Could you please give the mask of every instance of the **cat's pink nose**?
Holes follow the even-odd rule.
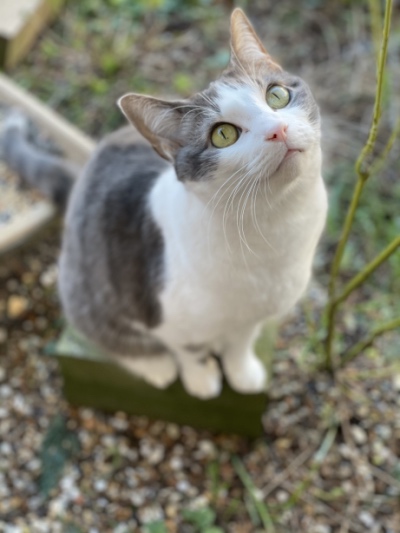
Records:
[[[287,138],[287,134],[286,134],[288,127],[289,126],[280,124],[270,130],[266,135],[266,140],[269,141],[285,142]]]

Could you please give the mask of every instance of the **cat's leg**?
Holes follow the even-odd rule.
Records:
[[[222,387],[222,377],[220,368],[215,358],[211,356],[207,347],[188,346],[187,347],[175,349],[174,352],[179,368],[179,373],[183,384],[186,390],[190,395],[203,399],[209,399],[219,395]]]
[[[176,361],[170,353],[166,352],[158,355],[131,356],[133,357],[117,356],[116,358],[119,364],[128,371],[136,376],[141,378],[150,384],[157,388],[163,389],[167,387],[177,379],[178,371]]]
[[[255,393],[264,391],[266,388],[267,372],[264,366],[255,354],[253,348],[254,343],[261,330],[261,326],[257,326],[245,327],[229,334],[224,350],[221,357],[225,375],[229,383],[234,390],[244,393]]]

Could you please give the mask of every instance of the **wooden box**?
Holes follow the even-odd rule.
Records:
[[[111,412],[120,410],[133,414],[146,416],[217,432],[234,433],[250,437],[256,437],[263,434],[262,417],[267,405],[267,393],[245,395],[235,392],[225,382],[221,395],[217,398],[209,400],[201,400],[188,395],[179,380],[164,390],[157,389],[128,373],[105,357],[88,342],[68,327],[64,332],[53,353],[58,358],[64,380],[64,390],[67,400],[73,404],[98,408]],[[274,333],[272,328],[265,329],[256,346],[257,353],[266,366],[270,376]]]

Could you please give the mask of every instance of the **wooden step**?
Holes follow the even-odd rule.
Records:
[[[0,67],[5,68],[9,68],[15,66],[24,56],[29,50],[33,42],[44,27],[52,21],[62,7],[64,0],[0,0]]]
[[[225,382],[221,395],[217,398],[209,400],[201,400],[188,395],[179,380],[165,390],[157,389],[128,373],[123,369],[109,360],[71,328],[67,328],[52,353],[58,358],[64,380],[64,392],[67,399],[73,405],[99,408],[109,412],[124,411],[131,414],[148,416],[153,419],[159,419],[209,430],[214,432],[233,433],[251,437],[257,437],[263,434],[262,416],[267,406],[267,393],[245,395],[235,392]],[[257,353],[270,373],[273,349],[274,330],[270,327],[265,329],[256,346]]]

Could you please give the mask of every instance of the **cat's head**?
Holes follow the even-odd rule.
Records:
[[[205,90],[188,99],[170,102],[144,95],[128,94],[120,99],[119,104],[124,114],[149,141],[160,155],[174,164],[178,178],[188,184],[213,181],[218,184],[228,179],[235,183],[240,180],[267,179],[271,190],[294,181],[299,176],[308,175],[311,168],[319,174],[320,160],[320,121],[318,108],[309,88],[303,80],[284,71],[268,54],[245,15],[240,9],[234,9],[231,19],[231,57],[229,65],[222,75]]]

